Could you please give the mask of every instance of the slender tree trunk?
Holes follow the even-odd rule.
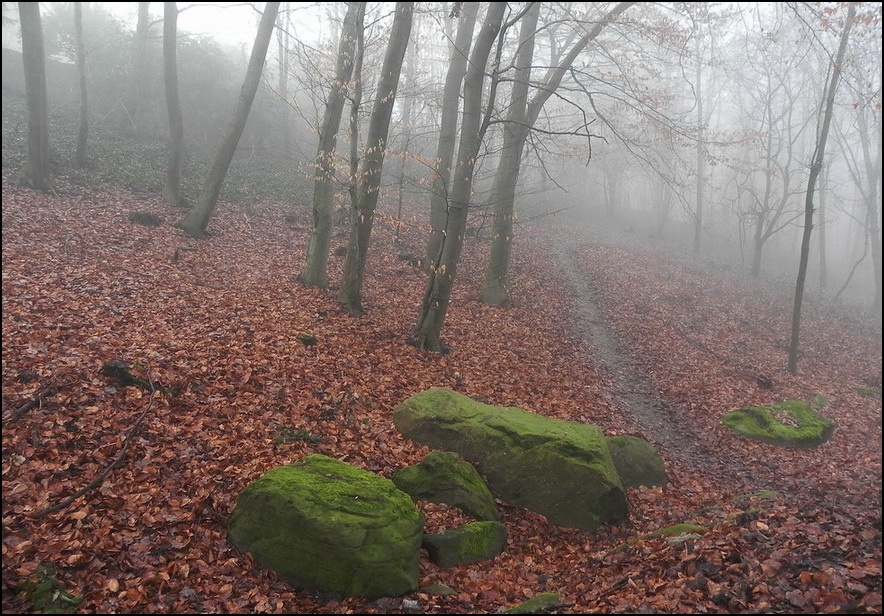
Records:
[[[241,135],[245,126],[260,80],[267,51],[272,34],[280,2],[267,2],[263,13],[236,109],[219,143],[214,160],[204,179],[201,191],[196,204],[187,217],[177,225],[192,237],[205,237],[207,227],[215,208],[226,174],[235,152]]]
[[[343,23],[339,45],[335,77],[321,124],[315,167],[313,206],[313,226],[304,269],[300,277],[301,281],[309,285],[324,288],[328,286],[327,267],[334,212],[336,144],[348,87],[353,71],[356,49],[357,33],[362,31],[366,2],[350,2]]]
[[[880,315],[882,308],[882,252],[881,231],[879,227],[879,215],[880,199],[878,195],[878,187],[882,178],[882,134],[880,130],[874,132],[869,130],[864,109],[859,114],[859,127],[867,187],[864,192],[866,215],[866,228],[871,245],[874,285],[874,297],[872,307],[875,312]],[[873,156],[870,141],[872,134],[877,134],[877,148]]]
[[[448,348],[441,342],[441,333],[447,313],[461,252],[471,194],[473,174],[481,142],[481,118],[483,85],[486,65],[493,45],[500,28],[507,5],[495,2],[489,5],[487,14],[469,61],[469,67],[463,81],[464,101],[463,105],[460,142],[458,147],[457,166],[452,182],[447,221],[439,258],[435,261],[433,270],[429,274],[418,323],[411,333],[416,345],[422,350],[446,352]]]
[[[184,205],[180,190],[181,179],[184,159],[184,137],[183,118],[180,103],[177,69],[177,25],[178,11],[176,2],[164,2],[164,27],[163,46],[165,91],[169,124],[169,157],[163,195],[167,201],[176,205]]]
[[[825,149],[833,113],[834,101],[841,75],[841,70],[856,10],[856,4],[850,3],[831,77],[827,87],[822,120],[808,179],[805,203],[805,213],[798,274],[796,284],[792,315],[791,336],[789,348],[788,369],[791,374],[797,374],[799,349],[799,339],[803,298],[809,257],[811,235],[813,226],[814,190],[824,162]]]
[[[509,305],[510,297],[506,287],[513,235],[515,193],[524,146],[529,130],[527,122],[528,91],[537,25],[541,3],[535,1],[521,19],[518,51],[515,62],[515,71],[512,96],[507,115],[507,121],[503,126],[503,144],[493,185],[491,198],[493,215],[490,256],[479,298],[481,302],[497,305]]]
[[[521,87],[524,87],[524,97],[527,97],[527,78],[523,67],[522,77],[517,76],[514,92],[514,117],[521,115],[521,121],[513,120],[508,123],[504,135],[504,148],[494,183],[494,227],[492,233],[491,256],[480,295],[481,300],[492,304],[505,305],[510,301],[506,287],[513,235],[514,198],[519,175],[521,156],[530,128],[534,126],[546,102],[559,87],[565,75],[580,53],[611,23],[635,2],[621,2],[613,8],[574,44],[557,65],[549,69],[534,97],[520,114],[520,104],[516,104],[516,95],[522,97]],[[534,31],[526,31],[520,49],[521,62],[526,60],[528,50],[524,48],[529,36],[533,42]],[[533,5],[526,13],[524,20],[534,9]],[[528,57],[526,66],[530,66],[531,61]]]
[[[35,2],[18,2],[20,18],[23,62],[28,113],[28,148],[27,157],[19,179],[20,184],[40,190],[51,190],[49,152],[48,101],[43,37],[39,3]]]
[[[450,182],[457,136],[457,120],[460,101],[461,85],[467,70],[467,63],[479,8],[479,2],[465,2],[461,8],[456,38],[450,57],[443,93],[440,131],[436,155],[436,166],[433,176],[430,198],[430,231],[425,262],[427,269],[431,269],[434,263],[440,258],[446,224]]]
[[[135,133],[144,129],[144,104],[146,93],[148,62],[147,54],[148,50],[149,22],[149,2],[138,2],[138,16],[136,25],[135,44],[135,54],[129,94],[129,101],[128,122]]]
[[[705,194],[705,159],[703,151],[704,131],[702,78],[702,58],[698,56],[696,76],[697,98],[697,138],[696,161],[696,204],[694,220],[694,232],[693,249],[694,253],[699,253],[701,249]]]
[[[395,14],[369,125],[357,206],[351,217],[351,229],[342,282],[338,297],[339,301],[344,304],[352,315],[359,316],[364,313],[362,302],[362,290],[365,268],[372,229],[374,214],[377,204],[391,117],[401,70],[409,38],[413,16],[414,2],[397,2]]]
[[[818,242],[819,246],[819,258],[820,290],[824,295],[827,289],[827,272],[826,249],[826,207],[827,185],[828,171],[826,167],[821,172],[820,181],[819,218],[820,221],[819,226]]]
[[[88,129],[88,102],[86,68],[86,58],[82,19],[82,2],[74,2],[76,58],[79,80],[80,106],[78,135],[74,163],[76,167],[86,167],[88,163],[87,149]]]
[[[279,95],[283,103],[282,134],[282,152],[287,160],[292,157],[291,119],[290,106],[288,92],[289,50],[287,38],[291,23],[291,13],[289,5],[285,2],[278,17],[277,42],[278,46],[279,68],[278,83]]]

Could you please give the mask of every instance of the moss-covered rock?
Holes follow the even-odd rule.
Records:
[[[454,506],[480,521],[491,521],[499,519],[499,512],[490,490],[473,465],[453,452],[430,452],[419,464],[399,470],[392,477],[394,484],[401,490],[411,495],[414,500],[422,500]]]
[[[627,488],[643,486],[658,486],[665,487],[667,480],[663,460],[654,447],[647,442],[639,438],[631,436],[606,437],[613,461],[623,486]]]
[[[561,600],[559,593],[543,593],[532,598],[522,603],[505,610],[503,613],[508,614],[534,614],[548,610],[560,604]]]
[[[775,405],[751,407],[735,410],[722,416],[722,423],[739,436],[781,446],[800,448],[810,448],[815,447],[831,439],[835,426],[833,422],[813,410],[808,402],[797,400],[789,400]]]
[[[493,521],[469,523],[459,528],[447,530],[440,533],[424,534],[423,545],[432,561],[441,567],[452,567],[461,564],[469,564],[493,558],[502,552],[506,542],[506,528],[502,523]]]
[[[228,523],[230,541],[238,550],[251,552],[257,562],[277,572],[282,579],[295,586],[339,593],[346,596],[370,597],[396,596],[418,589],[420,551],[424,519],[409,496],[396,488],[390,480],[322,455],[310,455],[291,465],[275,468],[245,488]]]
[[[432,388],[406,399],[394,409],[394,423],[406,437],[433,448],[456,452],[468,461],[478,464],[478,470],[486,479],[493,493],[502,499],[542,514],[555,524],[593,531],[601,523],[624,516],[628,510],[627,499],[604,436],[597,426],[548,418],[513,407],[499,407],[481,403],[448,389]]]

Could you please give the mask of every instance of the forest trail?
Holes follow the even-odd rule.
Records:
[[[708,473],[721,472],[730,484],[740,479],[754,478],[755,473],[737,460],[723,458],[704,443],[705,438],[683,408],[664,399],[658,394],[650,377],[619,336],[612,322],[599,303],[599,295],[592,283],[592,276],[581,263],[577,253],[581,245],[594,240],[565,234],[562,241],[555,243],[555,256],[561,266],[561,275],[574,297],[574,318],[572,323],[576,336],[585,341],[593,362],[599,364],[610,381],[612,399],[635,426],[638,436],[653,444],[663,455],[667,462],[673,462],[688,469],[703,469]],[[746,490],[758,490],[758,484],[746,482]]]

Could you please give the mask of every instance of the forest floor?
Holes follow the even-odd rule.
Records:
[[[351,318],[330,291],[298,284],[309,232],[309,213],[301,210],[299,224],[285,222],[283,206],[219,204],[207,240],[192,240],[172,226],[183,214],[155,197],[118,190],[61,186],[57,197],[10,186],[4,179],[2,201],[3,613],[24,613],[68,607],[83,613],[496,613],[545,591],[561,594],[554,613],[881,613],[881,322],[855,310],[806,302],[799,375],[785,371],[792,290],[749,283],[738,271],[707,270],[676,255],[548,223],[519,230],[511,271],[512,308],[491,307],[475,302],[488,244],[469,241],[443,335],[451,354],[423,353],[409,344],[408,332],[416,321],[426,276],[406,256],[422,254],[424,233],[416,221],[397,227],[383,208],[378,214],[364,289],[365,318]],[[597,424],[609,435],[633,434],[656,444],[667,465],[668,486],[629,490],[630,516],[590,532],[556,527],[539,515],[502,502],[509,543],[492,561],[445,569],[421,559],[421,587],[443,583],[452,593],[422,591],[373,601],[336,598],[291,588],[228,544],[225,525],[240,490],[270,469],[318,452],[386,476],[421,459],[429,450],[403,438],[392,424],[392,408],[431,385],[448,387],[494,404],[517,406],[552,417]],[[720,424],[724,412],[788,399],[826,401],[819,411],[837,423],[833,439],[815,449],[786,449],[737,438]],[[101,373],[107,361],[123,361],[162,392],[120,385]],[[697,524],[706,530],[674,540],[648,533],[679,523]],[[430,528],[457,523],[456,511],[426,506]],[[128,221],[132,211],[155,213],[164,223],[153,228]],[[338,280],[344,258],[330,259],[330,276]],[[333,251],[347,243],[344,230],[334,237]],[[316,336],[312,347],[298,341],[303,333]],[[25,591],[41,579],[47,592]]]

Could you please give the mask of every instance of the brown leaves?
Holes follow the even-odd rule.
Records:
[[[181,214],[159,200],[110,190],[100,195],[101,209],[88,208],[76,197],[53,198],[3,184],[3,418],[30,400],[41,400],[3,430],[3,612],[20,613],[33,609],[17,589],[43,565],[55,565],[58,579],[72,594],[83,594],[82,612],[157,612],[400,613],[403,600],[335,600],[291,588],[227,544],[225,523],[240,490],[267,470],[311,453],[327,454],[385,475],[420,460],[427,450],[401,438],[391,423],[391,409],[403,399],[428,386],[446,386],[495,404],[515,405],[564,419],[597,423],[609,434],[633,434],[635,426],[587,341],[569,327],[574,302],[587,301],[564,286],[549,243],[561,241],[561,230],[520,238],[511,265],[514,308],[487,307],[474,301],[486,256],[484,244],[468,243],[443,335],[454,351],[446,356],[420,352],[406,342],[423,292],[424,274],[395,258],[403,250],[422,255],[425,234],[415,226],[400,226],[397,244],[391,217],[379,215],[365,286],[366,318],[351,319],[330,292],[302,286],[294,280],[303,263],[308,230],[284,224],[282,210],[270,203],[253,207],[246,224],[237,205],[219,206],[213,238],[197,243],[169,226],[150,228],[122,222],[129,210],[148,211],[172,221]],[[779,297],[631,248],[587,244],[584,266],[609,317],[652,378],[668,418],[688,422],[707,439],[709,453],[699,464],[685,464],[664,449],[671,484],[666,488],[630,490],[631,517],[590,534],[552,526],[542,516],[501,503],[509,547],[492,561],[447,570],[422,561],[422,584],[444,584],[453,594],[419,592],[411,596],[426,613],[496,612],[543,592],[561,593],[560,613],[653,612],[881,612],[880,441],[880,403],[849,389],[880,368],[880,350],[857,324],[814,307],[807,314],[814,333],[800,377],[786,376],[778,341],[785,317]],[[740,441],[720,429],[717,415],[733,407],[819,394],[829,399],[823,412],[838,422],[835,439],[818,450],[791,451]],[[104,361],[124,360],[139,377],[164,384],[123,460],[101,485],[52,515],[37,519],[33,514],[85,486],[113,461],[150,395],[140,388],[116,386],[98,374]],[[700,538],[637,537],[680,522],[709,528]],[[465,522],[460,514],[436,506],[426,508],[435,529]],[[766,488],[778,491],[776,499],[736,498]],[[172,264],[168,257],[185,244],[187,256]],[[770,376],[774,390],[759,386],[756,374]],[[330,274],[338,277],[341,258],[332,256]],[[297,338],[307,332],[317,343],[307,348]]]

